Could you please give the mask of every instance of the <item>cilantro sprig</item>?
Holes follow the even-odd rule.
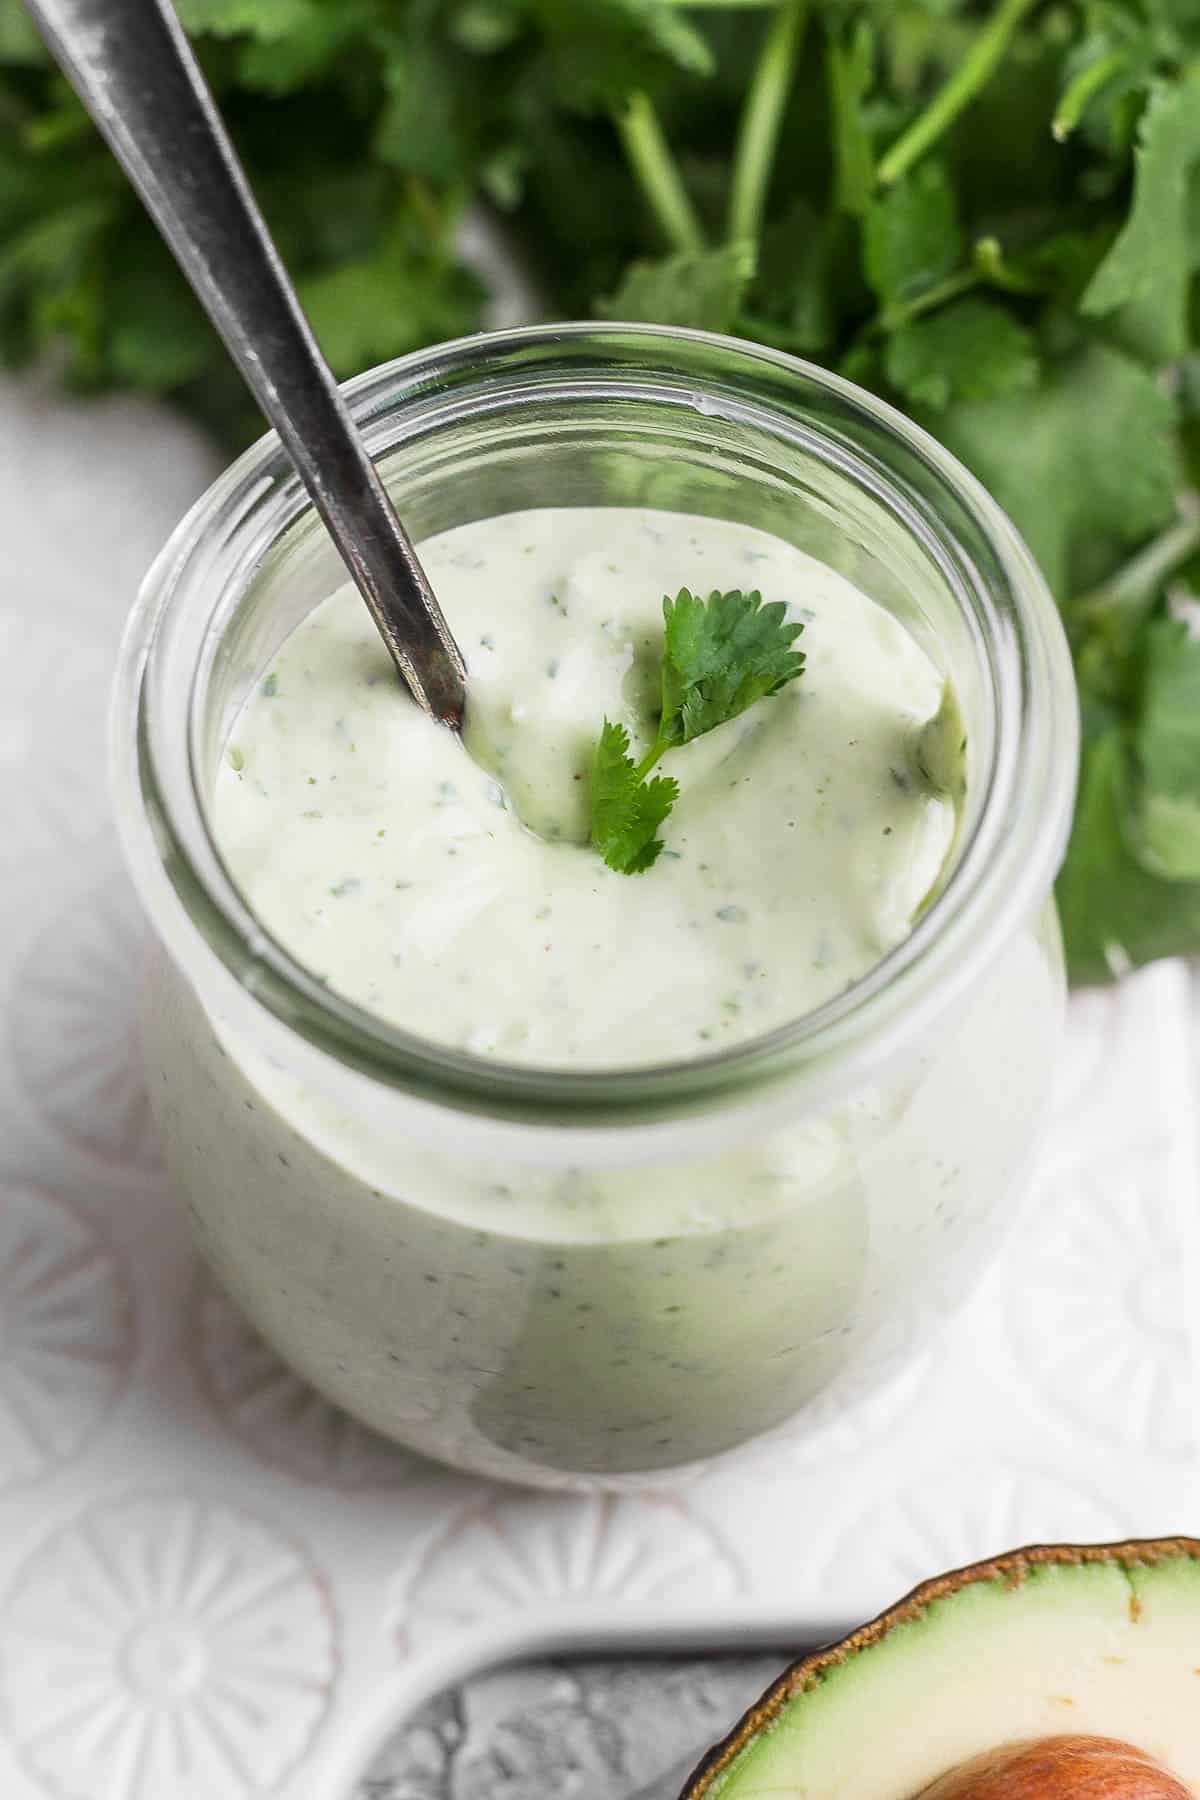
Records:
[[[661,750],[636,764],[631,756],[629,734],[623,725],[606,719],[594,754],[591,780],[592,842],[610,868],[626,874],[641,873],[652,866],[665,846],[656,833],[678,799],[679,784],[672,776],[645,778]]]
[[[631,875],[651,868],[665,846],[658,832],[678,798],[679,784],[673,776],[648,777],[667,751],[683,746],[738,716],[758,700],[775,694],[804,670],[805,654],[793,647],[804,625],[789,618],[783,602],[763,603],[760,591],[712,591],[706,601],[683,587],[674,598],[664,596],[664,650],[661,671],[661,708],[654,740],[641,760],[634,760],[626,727],[606,718],[594,753],[591,778],[592,842],[610,868]]]

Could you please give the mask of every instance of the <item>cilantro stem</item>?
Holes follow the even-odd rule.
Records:
[[[996,236],[987,235],[976,240],[973,251],[973,263],[983,281],[1004,291],[1020,294],[1034,294],[1042,291],[1041,284],[1029,275],[1011,266],[1005,259],[1003,248]]]
[[[788,0],[777,9],[766,30],[741,113],[734,156],[727,234],[732,241],[758,241],[782,121],[793,78],[808,11],[807,0]]]
[[[679,253],[697,253],[705,248],[704,234],[651,100],[647,94],[639,91],[630,96],[624,108],[614,113],[614,121],[628,161],[644,197],[664,238]]]
[[[431,247],[437,247],[445,240],[446,231],[437,202],[426,181],[419,176],[408,175],[405,185],[407,196],[426,231]]]
[[[636,777],[639,782],[645,779],[646,775],[652,770],[666,752],[672,745],[660,736],[656,736],[655,740],[647,754],[637,766],[636,771]]]
[[[950,300],[979,285],[983,279],[982,270],[973,266],[956,272],[930,287],[909,301],[889,306],[878,315],[872,329],[877,332],[887,333],[899,329],[929,311],[934,310]]]
[[[1083,614],[1094,620],[1097,616],[1137,615],[1149,607],[1162,584],[1174,570],[1200,549],[1200,501],[1194,495],[1184,496],[1179,518],[1140,550],[1107,581],[1075,601],[1070,608],[1072,614]]]
[[[1051,124],[1052,135],[1058,143],[1065,141],[1078,125],[1091,100],[1128,64],[1128,54],[1124,50],[1114,49],[1083,67],[1067,85],[1061,96]]]
[[[1001,0],[963,59],[928,105],[884,155],[878,165],[878,181],[886,187],[901,178],[926,152],[943,135],[991,77],[1003,57],[1018,24],[1037,0]]]
[[[860,217],[867,210],[875,183],[872,143],[862,120],[862,99],[870,78],[872,43],[869,27],[862,20],[848,43],[830,35],[826,63],[834,170],[833,183],[833,205],[837,211]]]
[[[952,274],[908,301],[888,307],[878,315],[869,328],[872,333],[887,333],[906,325],[916,318],[981,285],[992,285],[1004,291],[1020,294],[1040,292],[1038,284],[1005,262],[1002,248],[996,237],[988,236],[977,240],[973,248],[971,265]]]

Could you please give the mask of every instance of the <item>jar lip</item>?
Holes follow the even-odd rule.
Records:
[[[165,625],[201,591],[211,536],[223,523],[232,536],[289,468],[275,432],[268,433],[221,475],[177,526],[145,579],[122,643],[112,710],[113,784],[124,851],[144,902],[170,953],[195,973],[225,965],[248,1005],[374,1081],[446,1107],[532,1123],[628,1125],[742,1099],[769,1084],[806,1073],[820,1087],[868,1074],[946,1005],[1040,902],[1053,881],[1069,830],[1078,748],[1073,674],[1057,610],[1027,548],[1001,508],[953,456],[898,410],[835,374],[774,349],[714,334],[661,326],[583,321],[503,330],[434,346],[372,369],[342,385],[350,408],[366,434],[457,371],[487,376],[507,367],[549,376],[555,353],[577,348],[639,354],[621,373],[633,385],[671,371],[663,355],[719,354],[731,381],[754,374],[794,385],[793,404],[805,393],[830,397],[915,455],[940,491],[966,509],[1004,575],[1017,633],[1006,632],[982,582],[975,598],[990,609],[994,641],[985,645],[997,704],[996,750],[978,817],[945,886],[905,939],[848,988],[822,1007],[743,1043],[687,1060],[625,1068],[575,1069],[504,1063],[436,1043],[388,1023],[325,987],[262,928],[237,890],[208,829],[189,746],[189,782],[165,770],[152,691]],[[260,524],[250,563],[279,536],[279,519]],[[1013,854],[1013,821],[1021,814],[1032,836]],[[174,716],[169,729],[181,734],[187,722]]]

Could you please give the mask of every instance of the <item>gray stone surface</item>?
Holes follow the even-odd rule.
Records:
[[[779,1657],[725,1658],[535,1663],[490,1671],[438,1697],[401,1728],[365,1778],[357,1800],[675,1800],[682,1782],[708,1745],[722,1735],[781,1669]]]

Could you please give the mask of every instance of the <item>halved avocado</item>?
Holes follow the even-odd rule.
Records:
[[[682,1800],[912,1800],[965,1764],[995,1772],[995,1752],[1020,1745],[1042,1760],[1031,1784],[1009,1776],[986,1787],[989,1800],[1011,1794],[1104,1796],[1104,1800],[1175,1800],[1189,1793],[1200,1799],[1200,1540],[1177,1539],[1098,1546],[1035,1546],[925,1582],[901,1603],[842,1642],[794,1664],[697,1768]],[[1082,1737],[1140,1751],[1162,1778],[1126,1778],[1135,1759],[1078,1778],[1068,1768],[1068,1749]],[[968,1799],[986,1790],[970,1771],[966,1780],[936,1790]]]

